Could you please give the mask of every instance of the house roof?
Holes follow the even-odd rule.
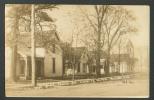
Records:
[[[100,58],[103,59],[107,57],[107,53],[105,51],[101,50],[100,54]],[[96,53],[95,51],[88,51],[89,56],[94,57]]]
[[[112,54],[111,57],[111,61],[116,62],[118,62],[120,57],[120,61],[127,61],[131,59],[130,58],[129,54],[119,54],[121,55],[117,54]]]
[[[54,38],[54,35],[59,42],[60,40],[60,39],[56,31],[54,30],[50,30],[50,31],[36,32],[36,47],[43,47],[43,44],[41,35],[47,38]],[[31,47],[31,36],[30,32],[22,32],[18,37],[18,45],[20,46]]]
[[[103,59],[107,57],[107,53],[105,51],[101,51],[100,56],[101,54],[100,58]]]
[[[131,40],[128,40],[127,45],[126,43],[126,47],[132,47],[133,49],[133,44]]]
[[[23,56],[31,56],[31,37],[30,32],[22,32],[18,37],[18,43],[17,41],[18,45],[18,53]],[[36,57],[44,57],[45,53],[45,51],[43,47],[44,44],[43,43],[41,40],[43,38],[39,35],[41,35],[41,32],[36,32],[36,45],[35,43],[36,47]],[[42,35],[48,35],[44,37],[49,38],[51,38],[56,37],[58,41],[60,40],[58,34],[57,35],[56,31],[52,30],[48,31],[44,31]]]
[[[72,48],[75,53],[75,55],[82,55],[83,51],[84,53],[86,49],[85,47],[72,47]]]
[[[84,47],[72,47],[72,51],[74,52],[73,55],[75,55],[76,59],[78,59],[78,61],[85,52],[86,54],[85,50],[87,49]]]
[[[20,48],[22,49],[18,49],[18,55],[19,53],[22,57],[26,57],[31,56],[31,49],[29,48]],[[45,57],[45,49],[43,48],[36,48],[36,57]]]
[[[93,51],[89,51],[85,48],[87,47],[73,47],[73,52],[75,49],[75,56],[76,54],[77,58],[80,58],[83,54],[87,54],[88,58],[95,58],[95,52]],[[103,59],[107,57],[107,53],[105,51],[101,51],[100,56],[101,59]]]

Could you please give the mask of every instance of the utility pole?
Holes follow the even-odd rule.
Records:
[[[142,55],[140,55],[140,72],[142,72]]]
[[[35,7],[33,3],[31,6],[31,55],[32,69],[32,86],[36,86],[37,85],[36,80],[36,72],[35,59]]]
[[[74,51],[74,55],[73,60],[74,58],[73,63],[73,75],[72,79],[74,82],[75,77],[74,79],[75,75],[75,53]]]
[[[119,45],[119,66],[118,70],[120,73],[120,61],[121,63],[120,58],[120,54],[121,50],[120,52],[121,46],[121,40],[120,38]]]
[[[121,62],[121,55],[120,57],[121,51],[121,43],[122,41],[120,37],[119,42],[119,73],[120,71],[120,67],[121,69],[122,74],[122,78],[125,82],[124,74],[123,76],[124,72],[124,68],[123,67],[125,66],[121,65],[123,66],[120,66]]]
[[[77,48],[77,44],[78,36],[78,32],[76,35],[76,46],[74,52],[74,60],[73,73],[73,82],[75,78],[75,72],[76,60],[77,52],[76,54]]]

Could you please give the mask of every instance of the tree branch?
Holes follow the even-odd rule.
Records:
[[[90,24],[97,33],[97,29],[94,23],[93,22],[85,12],[82,11],[84,10],[80,9],[84,15],[88,20]]]
[[[115,37],[120,29],[122,25],[123,21],[121,21],[120,25],[119,25],[111,38],[111,40],[109,44],[110,45],[111,45]]]

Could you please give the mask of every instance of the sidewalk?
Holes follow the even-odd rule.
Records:
[[[127,75],[123,76],[116,76],[108,77],[93,79],[80,79],[72,81],[73,80],[51,80],[53,79],[41,80],[42,81],[38,80],[37,85],[38,86],[34,88],[37,88],[42,89],[43,87],[43,89],[56,86],[68,86],[81,84],[92,83],[98,82],[111,81],[118,80],[122,80],[124,76],[127,80],[128,79],[130,78],[134,75]],[[24,81],[26,82],[22,82],[12,83],[13,84],[6,83],[6,86],[4,86],[8,89],[13,89],[22,88],[20,89],[25,88],[32,88],[31,81],[26,81],[28,82]]]

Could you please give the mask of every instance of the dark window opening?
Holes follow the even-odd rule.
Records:
[[[80,63],[78,63],[78,72],[80,72]]]
[[[21,64],[20,69],[20,74],[24,75],[25,73],[25,61],[23,60],[21,60],[20,63]]]
[[[55,44],[51,45],[53,46],[53,53],[55,53]]]
[[[86,64],[84,62],[83,67],[83,72],[86,72]]]
[[[95,71],[96,66],[93,66],[92,69],[94,73]]]
[[[39,77],[43,77],[44,71],[44,66],[43,68],[44,64],[44,60],[40,58],[37,58],[36,61],[36,76]]]
[[[53,73],[55,73],[55,58],[52,58],[53,64]]]

